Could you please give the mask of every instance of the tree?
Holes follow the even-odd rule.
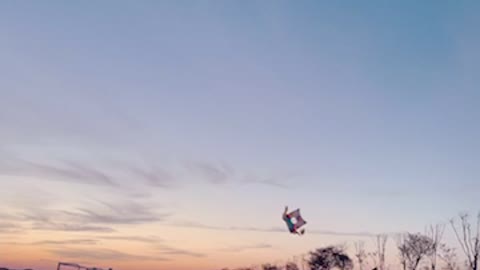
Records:
[[[299,270],[299,267],[293,262],[288,262],[285,267],[285,270]]]
[[[377,253],[378,252],[370,252],[366,254],[369,256],[372,261],[372,265],[374,266],[373,270],[378,270]]]
[[[385,257],[386,243],[388,239],[388,235],[384,234],[380,234],[382,235],[377,235],[376,240],[377,253],[378,259],[378,269],[380,270],[384,270],[385,268]]]
[[[432,243],[432,250],[431,254],[429,254],[431,265],[431,270],[436,270],[437,258],[438,253],[443,235],[445,227],[445,225],[443,224],[438,224],[434,226],[430,225],[426,230],[426,236],[429,237]]]
[[[384,234],[380,234],[375,237],[374,242],[376,248],[377,249],[373,252],[368,253],[373,263],[374,269],[379,270],[384,270],[385,268],[385,257],[386,243],[388,239],[388,235]]]
[[[414,234],[408,233],[404,235],[401,235],[397,243],[397,247],[399,251],[400,255],[400,259],[404,270],[416,270],[421,260],[426,256],[430,256],[433,251],[433,244],[430,238],[421,234]]]
[[[456,237],[461,247],[467,258],[468,265],[471,270],[478,270],[478,264],[480,253],[480,211],[477,216],[476,228],[473,228],[473,232],[468,218],[468,214],[460,214],[460,220],[461,227],[460,231],[456,228],[454,219],[451,219],[450,222],[454,231]]]
[[[364,242],[362,241],[358,241],[360,242],[355,243],[355,247],[356,251],[355,256],[356,257],[359,264],[359,266],[360,270],[363,270],[364,262],[367,256],[367,255],[364,248]]]
[[[278,266],[269,264],[265,264],[263,265],[262,266],[262,270],[280,270],[280,268]]]
[[[308,260],[308,264],[311,270],[329,270],[336,267],[342,270],[353,270],[353,263],[352,261],[342,248],[333,246],[328,246],[328,247],[316,249],[315,251],[310,252],[310,259]]]
[[[445,264],[444,270],[456,270],[458,269],[457,262],[457,258],[455,249],[449,247],[444,244],[443,244],[439,246],[439,252],[438,256]]]

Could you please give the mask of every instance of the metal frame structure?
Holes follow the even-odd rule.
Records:
[[[12,269],[8,268],[0,267],[0,270],[15,270],[17,269]],[[25,270],[34,270],[32,269],[22,269]]]
[[[61,267],[64,266],[76,268],[78,270],[107,270],[108,269],[105,269],[94,267],[87,267],[79,265],[80,264],[73,263],[59,262],[57,268],[57,270],[61,270]],[[108,270],[112,270],[112,268],[109,268]]]

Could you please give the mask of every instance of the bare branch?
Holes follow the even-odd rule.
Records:
[[[429,237],[432,243],[432,251],[430,255],[429,255],[431,263],[431,269],[434,270],[436,269],[436,265],[437,259],[438,249],[441,244],[441,240],[443,236],[445,225],[443,224],[436,224],[435,226],[431,225],[429,227],[426,231],[426,236]]]
[[[426,256],[430,256],[433,251],[433,244],[432,240],[428,237],[420,234],[416,234],[406,233],[399,243],[398,248],[400,252],[400,255],[404,269],[408,268],[408,270],[416,270],[421,260]]]
[[[441,245],[440,249],[439,258],[443,261],[444,261],[446,265],[445,270],[456,270],[457,268],[456,259],[457,261],[455,249],[454,248],[450,248],[445,245]]]
[[[480,254],[480,231],[479,233],[480,227],[480,212],[477,216],[477,220],[476,224],[477,226],[475,229],[475,235],[476,236],[472,237],[472,230],[471,225],[468,220],[468,214],[460,214],[461,224],[463,239],[461,239],[459,233],[454,225],[453,218],[451,221],[452,227],[454,231],[458,241],[464,252],[467,258],[468,264],[471,270],[478,270],[478,262]]]
[[[469,253],[464,245],[464,243],[461,239],[457,229],[456,228],[454,223],[454,219],[450,219],[450,223],[457,239],[463,251],[467,257],[468,259],[469,257]]]
[[[355,247],[356,251],[355,255],[358,261],[360,270],[363,270],[364,262],[367,255],[365,252],[364,246],[364,242],[362,241],[360,241],[355,243]]]

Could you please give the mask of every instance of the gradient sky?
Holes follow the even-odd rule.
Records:
[[[423,230],[425,225],[445,221],[463,211],[478,211],[480,143],[480,1],[375,1],[0,1],[0,266],[53,269],[58,261],[70,261],[118,269],[215,269],[281,261],[325,245],[343,243],[363,239],[371,244],[371,234]],[[300,207],[309,225],[305,237],[290,236],[280,216],[286,204],[292,209]],[[395,260],[394,249],[388,255]]]

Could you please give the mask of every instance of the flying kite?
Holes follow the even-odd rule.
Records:
[[[289,213],[288,212],[288,206],[285,206],[285,209],[282,217],[283,219],[286,223],[289,231],[293,234],[303,235],[305,233],[305,229],[299,229],[307,223],[302,217],[300,213],[300,209],[297,209]]]

